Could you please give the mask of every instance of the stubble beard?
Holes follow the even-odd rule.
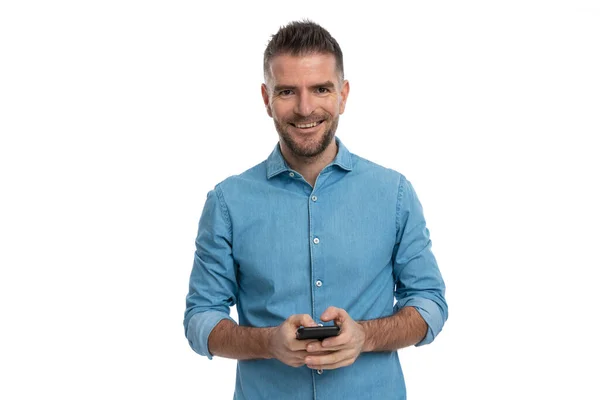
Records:
[[[338,126],[339,116],[338,116],[331,120],[331,125],[325,129],[325,131],[321,137],[315,142],[311,142],[305,145],[295,141],[292,134],[288,132],[289,127],[287,123],[281,123],[275,120],[274,123],[277,131],[281,139],[294,155],[306,159],[314,159],[325,151],[332,141]],[[329,120],[326,120],[322,123],[327,124]]]

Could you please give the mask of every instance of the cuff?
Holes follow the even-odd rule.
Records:
[[[424,338],[414,346],[420,346],[431,343],[439,333],[441,331],[445,321],[438,305],[434,301],[424,298],[413,297],[405,299],[401,302],[397,302],[394,308],[395,313],[402,308],[410,306],[416,309],[428,325],[428,329]]]
[[[227,313],[216,311],[208,311],[194,314],[189,321],[187,333],[187,338],[191,348],[197,353],[210,359],[214,356],[209,352],[208,345],[208,337],[216,325],[223,319],[229,319],[234,322],[235,322]]]

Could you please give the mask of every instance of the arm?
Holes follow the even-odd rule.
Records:
[[[426,323],[417,310],[412,307],[405,307],[390,317],[358,322],[364,330],[365,336],[362,352],[383,351],[394,351],[406,347],[414,345],[422,341],[427,333],[428,327]]]
[[[431,241],[423,213],[423,209],[411,184],[402,175],[398,191],[397,220],[397,233],[396,244],[393,255],[393,274],[396,286],[394,294],[397,301],[393,311],[397,313],[407,307],[412,307],[418,312],[427,325],[426,335],[416,344],[418,346],[431,343],[441,330],[448,316],[448,309],[445,297],[445,285],[438,267],[437,262],[431,250]]]
[[[395,351],[401,348],[413,345],[423,340],[428,328],[426,323],[418,312],[412,307],[406,307],[389,317],[366,321],[357,322],[352,319],[345,310],[330,306],[321,316],[322,321],[333,321],[342,329],[339,336],[326,339],[321,342],[309,343],[306,348],[309,355],[305,360],[306,365],[313,369],[334,369],[351,365],[362,352],[387,351]],[[331,352],[328,354],[314,354],[318,352]]]
[[[274,328],[262,328],[246,327],[240,326],[229,320],[221,320],[215,327],[209,336],[208,341],[208,347],[211,354],[222,357],[241,360],[258,359],[265,359],[272,358],[269,348],[269,342]]]
[[[189,283],[189,292],[186,298],[186,308],[184,321],[185,333],[190,345],[195,352],[211,359],[212,355],[208,349],[208,337],[220,321],[226,319],[234,323],[230,316],[230,307],[236,303],[238,290],[236,274],[236,268],[232,253],[232,231],[228,211],[220,188],[218,185],[213,191],[209,192],[207,197],[199,224],[193,266]]]
[[[299,326],[316,326],[316,324],[308,314],[291,316],[279,326],[266,328],[242,327],[229,320],[223,320],[216,325],[208,339],[208,346],[211,354],[223,357],[241,360],[254,359],[264,359],[275,358],[288,365],[298,367],[305,364],[305,358],[308,354],[306,350],[306,345],[317,340],[297,340],[295,334]]]

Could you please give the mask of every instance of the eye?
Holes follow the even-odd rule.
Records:
[[[327,88],[325,87],[320,87],[317,89],[317,93],[322,94],[328,93],[331,91]]]
[[[293,91],[289,89],[287,89],[279,91],[279,96],[285,96],[283,97],[289,96],[293,94]]]

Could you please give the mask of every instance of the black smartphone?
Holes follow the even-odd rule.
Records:
[[[340,329],[338,326],[319,326],[315,327],[301,327],[297,329],[296,338],[300,340],[311,339],[315,339],[322,340],[326,338],[339,335]]]

